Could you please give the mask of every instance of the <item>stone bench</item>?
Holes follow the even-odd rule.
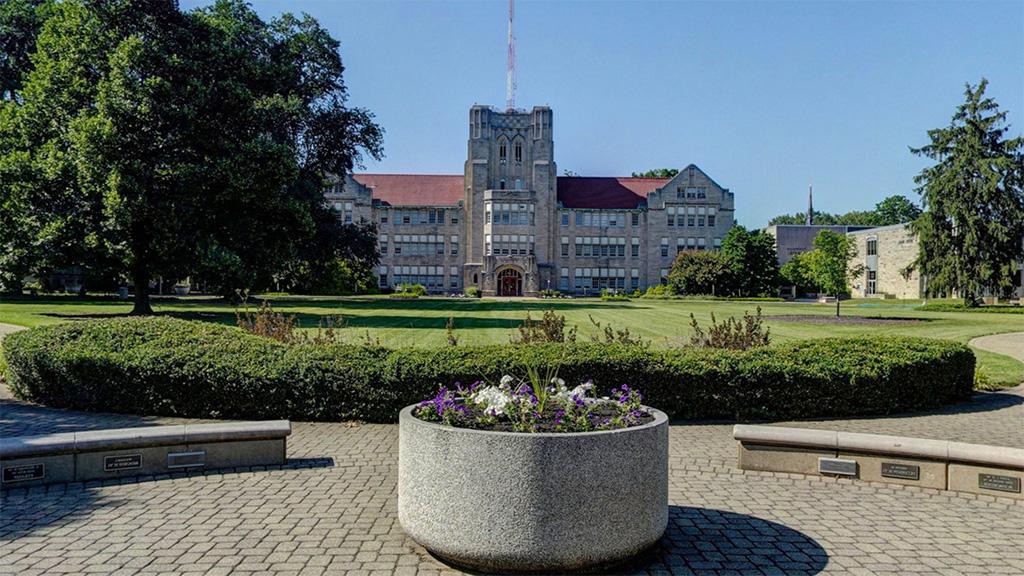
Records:
[[[739,465],[740,469],[844,477],[1020,499],[1024,499],[1021,486],[1024,481],[1024,449],[962,443],[953,441],[758,425],[735,425],[734,437],[739,443]]]
[[[0,438],[0,465],[3,489],[55,483],[109,479],[123,476],[154,475],[193,470],[282,465],[286,458],[286,437],[291,434],[291,423],[286,420],[251,422],[232,422],[125,428],[6,438]]]

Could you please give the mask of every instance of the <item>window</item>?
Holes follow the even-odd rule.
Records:
[[[507,158],[507,143],[503,142],[499,144],[499,158],[503,163]]]
[[[872,256],[877,255],[877,238],[869,238],[867,241],[866,251],[868,256]],[[872,291],[868,293],[873,293]]]
[[[709,214],[707,217],[707,225],[710,227],[714,227],[716,224],[716,216],[713,214]]]
[[[450,223],[453,224],[458,224],[459,222],[458,214],[457,213],[453,213],[450,218]]]
[[[583,219],[584,213],[580,212],[576,212],[575,215],[575,225],[578,226],[582,226],[583,224]]]
[[[662,257],[668,257],[668,251],[669,247],[667,238],[662,238],[662,240],[660,248]]]
[[[450,255],[458,255],[459,249],[459,235],[452,235],[450,238]]]
[[[561,237],[561,255],[566,258],[569,254],[569,241],[568,237]]]
[[[631,289],[639,289],[639,269],[633,268],[631,271]]]
[[[676,211],[675,207],[669,207],[666,209],[667,215],[667,225],[671,227],[675,225]]]
[[[534,204],[501,203],[488,204],[485,208],[485,223],[516,225],[533,225],[535,220],[534,213]]]
[[[411,224],[412,221],[411,214],[407,212],[404,212],[402,216],[402,221],[401,219],[402,224]]]
[[[380,246],[379,250],[381,254],[387,254],[389,247],[389,238],[387,234],[379,235]]]
[[[569,290],[569,273],[568,268],[561,268],[561,271],[559,283],[559,290]]]
[[[503,179],[501,179],[499,183],[499,187],[502,191],[503,190],[506,188],[506,181]]]
[[[388,217],[387,213],[381,213],[380,218],[380,223],[383,224],[387,224],[388,222]]]
[[[562,212],[561,215],[561,225],[564,226],[569,226],[569,213],[567,212]]]
[[[522,155],[523,157],[522,144],[517,142],[514,149],[515,157],[515,162],[518,164],[522,163]]]
[[[639,257],[639,253],[640,243],[639,238],[632,238],[631,241],[632,246],[631,247],[631,256],[635,258]]]
[[[437,235],[403,235],[394,235],[394,254],[398,255],[401,254],[415,256],[444,255],[444,240],[443,236]]]
[[[867,283],[866,294],[875,294],[877,289],[877,272],[873,270],[869,270],[867,273]]]
[[[640,225],[639,224],[639,213],[635,212],[631,214],[631,225],[635,227]]]
[[[378,268],[379,282],[379,287],[388,287],[388,273],[387,275],[388,267],[386,266],[382,266]]]

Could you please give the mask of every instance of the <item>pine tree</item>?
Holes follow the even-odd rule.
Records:
[[[1010,286],[1012,271],[1022,257],[1024,234],[1024,153],[1024,138],[1007,138],[1006,114],[992,98],[984,97],[988,81],[983,78],[977,86],[966,85],[964,103],[959,106],[949,126],[928,131],[930,144],[911,150],[914,154],[932,159],[937,163],[925,169],[915,178],[925,211],[911,226],[921,244],[916,266],[927,277],[929,293],[957,293],[971,306],[986,290],[997,291]]]

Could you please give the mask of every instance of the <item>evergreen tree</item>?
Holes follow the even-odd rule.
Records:
[[[929,293],[957,293],[971,306],[987,290],[998,291],[1010,285],[1014,268],[1022,258],[1024,234],[1024,138],[1007,138],[1006,114],[993,99],[985,96],[987,80],[983,79],[977,86],[966,85],[964,104],[959,105],[949,126],[928,131],[930,143],[910,151],[936,162],[915,177],[925,212],[910,227],[919,239],[920,249],[916,265],[927,278]]]

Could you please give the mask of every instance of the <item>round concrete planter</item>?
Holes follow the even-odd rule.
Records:
[[[399,520],[407,533],[435,555],[459,565],[495,572],[564,571],[609,565],[631,557],[657,542],[668,524],[668,419],[663,412],[648,408],[656,420],[643,426],[610,431],[565,434],[496,432],[454,428],[414,418],[411,405],[400,412],[399,477]]]

